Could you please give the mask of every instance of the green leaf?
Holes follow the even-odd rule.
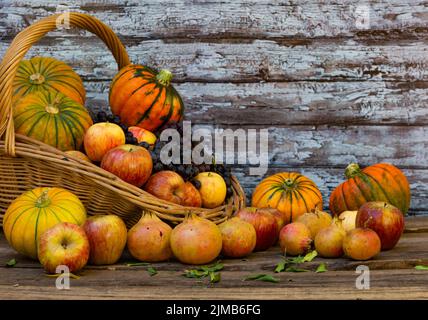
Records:
[[[222,270],[224,267],[223,263],[217,262],[215,264],[204,266],[199,267],[198,269],[203,271],[210,272],[214,272]]]
[[[416,268],[414,269],[419,270],[428,270],[428,266],[422,265],[418,265],[414,267]]]
[[[210,281],[211,283],[215,283],[220,282],[221,278],[221,274],[218,272],[211,272],[209,273],[210,277]]]
[[[294,267],[296,266],[289,266],[291,267],[287,267],[285,270],[285,272],[307,272],[310,271],[305,269]]]
[[[279,262],[276,266],[274,270],[275,273],[278,273],[284,271],[286,266],[287,262],[286,260]]]
[[[14,267],[17,263],[16,259],[12,258],[14,259],[9,260],[6,264],[6,267]]]
[[[137,262],[135,263],[126,263],[126,266],[146,266],[150,265],[150,263],[144,262]]]
[[[325,263],[321,263],[317,268],[315,272],[318,273],[326,272],[327,270]]]
[[[153,267],[148,267],[147,270],[150,276],[153,276],[157,274],[158,273],[156,269]]]
[[[208,276],[208,272],[204,271],[196,270],[197,269],[193,269],[189,270],[185,270],[183,275],[188,278],[200,278]]]
[[[290,258],[286,261],[290,262],[288,263],[299,264],[304,262],[304,258],[306,257],[303,257],[299,255],[299,256],[291,258]]]
[[[279,279],[274,277],[275,276],[264,274],[257,274],[255,275],[251,275],[244,279],[244,281],[253,280],[268,282],[277,283],[279,282]]]
[[[303,261],[301,262],[309,262],[313,260],[318,254],[316,250],[314,250],[308,253],[303,257]]]

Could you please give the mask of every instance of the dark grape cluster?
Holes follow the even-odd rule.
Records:
[[[187,181],[189,181],[198,189],[201,187],[200,182],[194,178],[201,172],[215,172],[222,176],[227,186],[227,197],[230,197],[233,193],[231,179],[231,168],[222,164],[181,164],[163,164],[160,160],[160,152],[167,142],[160,141],[159,137],[163,130],[172,128],[179,132],[181,137],[183,137],[183,122],[172,122],[165,125],[156,132],[157,139],[152,151],[150,148],[151,146],[146,142],[139,143],[130,131],[128,131],[128,127],[122,123],[119,116],[108,114],[103,111],[99,111],[94,118],[94,123],[101,122],[110,122],[119,125],[125,133],[126,140],[126,144],[140,145],[148,150],[151,154],[154,166],[153,167],[153,173],[165,170],[173,171],[179,174]],[[183,146],[183,142],[181,138],[181,149]],[[182,157],[179,162],[183,163]]]

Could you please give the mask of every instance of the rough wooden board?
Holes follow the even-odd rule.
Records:
[[[312,44],[291,44],[282,45],[273,41],[255,40],[250,43],[206,43],[194,41],[190,43],[166,43],[162,40],[143,41],[133,38],[124,42],[132,61],[161,69],[166,68],[172,71],[177,81],[224,82],[232,81],[236,82],[273,81],[331,81],[335,80],[358,81],[366,80],[375,81],[428,81],[428,59],[426,53],[428,49],[427,41],[394,41],[389,44],[360,44],[351,39],[339,44],[334,41],[325,41]],[[34,46],[26,56],[50,55],[67,62],[81,75],[86,79],[111,79],[116,72],[117,66],[101,40],[95,38],[69,37],[61,37],[43,39],[42,44]],[[0,57],[4,54],[11,41],[5,41],[0,44]]]
[[[314,272],[273,274],[272,269],[280,259],[276,248],[253,254],[245,260],[224,260],[225,269],[221,273],[222,279],[220,283],[209,285],[206,279],[201,282],[195,279],[189,279],[182,276],[182,271],[189,267],[173,262],[153,264],[159,273],[151,278],[144,267],[128,267],[123,264],[111,266],[87,267],[79,280],[71,280],[71,290],[56,290],[55,279],[46,277],[40,266],[35,262],[18,257],[18,264],[12,268],[0,267],[0,298],[5,299],[156,299],[326,299],[416,299],[427,298],[428,272],[413,269],[414,264],[428,264],[427,248],[424,244],[428,239],[428,233],[418,234],[405,234],[396,248],[392,251],[384,252],[374,260],[363,262],[355,262],[345,259],[325,259],[317,258],[309,263],[305,263],[302,267],[314,270],[319,263],[326,262],[329,271],[319,274]],[[363,264],[370,267],[370,290],[359,290],[355,288],[355,282],[358,275],[355,271],[356,266]],[[243,281],[247,276],[259,273],[271,274],[280,279],[280,283],[273,283],[253,281]],[[1,234],[0,243],[0,266],[4,264],[11,256],[17,256],[7,245]],[[427,219],[419,219],[420,223]]]
[[[156,279],[150,278],[145,271],[135,275],[128,272],[112,271],[92,271],[85,276],[78,280],[71,280],[70,290],[59,290],[55,288],[55,279],[45,278],[43,274],[34,272],[34,268],[24,272],[19,272],[19,277],[26,279],[20,283],[0,284],[0,298],[5,299],[115,299],[230,299],[265,299],[269,300],[286,299],[427,299],[428,273],[404,270],[371,271],[371,288],[367,290],[359,290],[355,288],[355,280],[358,275],[353,271],[347,271],[327,272],[322,274],[309,273],[295,274],[282,274],[277,277],[283,281],[279,284],[260,282],[243,282],[242,278],[248,276],[248,272],[232,272],[223,276],[223,282],[228,286],[220,285],[209,286],[195,283],[194,279],[177,280],[171,286],[171,276],[180,279],[179,275],[166,272],[155,276]],[[95,278],[89,287],[84,284],[90,276]],[[13,277],[14,272],[8,271],[4,276]],[[161,285],[151,285],[155,281]]]
[[[353,0],[339,1],[291,1],[247,0],[231,1],[226,4],[224,1],[202,1],[198,2],[178,0],[170,1],[127,1],[125,5],[121,0],[97,1],[85,1],[73,0],[66,3],[71,10],[80,10],[93,14],[109,25],[121,35],[144,38],[224,38],[307,38],[356,37],[364,39],[388,38],[426,38],[427,9],[423,1],[369,1],[369,29],[366,23],[358,23],[361,19],[360,11]],[[53,1],[41,0],[31,1],[4,0],[4,6],[0,12],[0,31],[8,34],[15,33],[36,19],[58,11],[64,11],[63,1],[58,0]]]
[[[354,270],[358,265],[362,264],[366,265],[372,270],[399,269],[411,269],[416,265],[428,265],[428,250],[426,243],[428,240],[428,233],[424,232],[414,233],[416,232],[409,233],[405,232],[396,247],[392,250],[382,252],[374,259],[367,261],[354,261],[346,258],[334,259],[325,259],[318,257],[311,262],[307,262],[301,266],[309,270],[315,270],[320,263],[325,263],[330,271]],[[225,265],[225,270],[230,271],[249,271],[272,272],[277,264],[282,261],[280,248],[277,246],[262,252],[256,252],[244,259],[222,259]],[[26,268],[31,268],[42,269],[38,263],[19,254],[10,247],[5,239],[3,234],[1,234],[0,243],[0,270],[2,270],[8,261],[15,258],[18,262],[13,269]],[[146,267],[136,266],[126,266],[127,262],[134,261],[127,251],[125,252],[119,263],[112,266],[87,266],[84,270],[106,270],[110,269],[121,270],[146,270]],[[151,264],[159,271],[169,271],[182,272],[186,269],[194,267],[180,264],[175,261],[159,263]],[[424,216],[424,220],[426,224],[428,218]]]
[[[322,124],[345,125],[355,124],[368,125],[423,125],[428,123],[427,103],[428,99],[428,89],[425,83],[349,82],[306,82],[264,83],[202,83],[188,82],[174,85],[185,101],[185,117],[195,122],[217,124],[278,126],[301,125],[318,125]],[[87,106],[94,110],[103,109],[108,111],[108,96],[110,81],[85,82],[88,99]]]

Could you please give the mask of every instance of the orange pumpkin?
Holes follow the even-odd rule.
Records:
[[[358,164],[352,163],[345,169],[345,174],[348,180],[339,185],[331,194],[329,206],[333,215],[339,215],[345,211],[356,211],[365,203],[371,201],[382,201],[387,202],[400,209],[405,215],[409,209],[411,196],[410,191],[410,187],[406,177],[399,169],[391,164],[385,163],[377,164],[361,169]]]
[[[128,126],[137,126],[146,129],[150,131],[154,131],[170,122],[177,122],[182,119],[184,106],[181,97],[170,83],[173,75],[167,70],[162,70],[158,73],[148,67],[140,65],[128,65],[120,70],[114,78],[110,87],[109,98],[110,106],[113,114],[120,116],[122,122]]]
[[[86,94],[83,83],[78,74],[74,72],[72,68],[63,62],[50,57],[35,57],[28,60],[24,60],[20,62],[13,84],[13,97],[15,102],[28,94],[43,91],[50,91],[59,92],[72,99],[80,104],[84,105]]]
[[[270,207],[275,208],[282,213],[286,223],[293,221],[306,212],[310,212],[316,208],[321,210],[323,201],[321,193],[313,181],[301,174],[292,172],[285,172],[275,174],[264,179],[255,189],[252,196],[252,206],[257,207]]]

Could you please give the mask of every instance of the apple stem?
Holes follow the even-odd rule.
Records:
[[[51,202],[48,196],[49,189],[45,189],[37,199],[35,205],[36,207],[41,208],[47,207],[50,203]]]

